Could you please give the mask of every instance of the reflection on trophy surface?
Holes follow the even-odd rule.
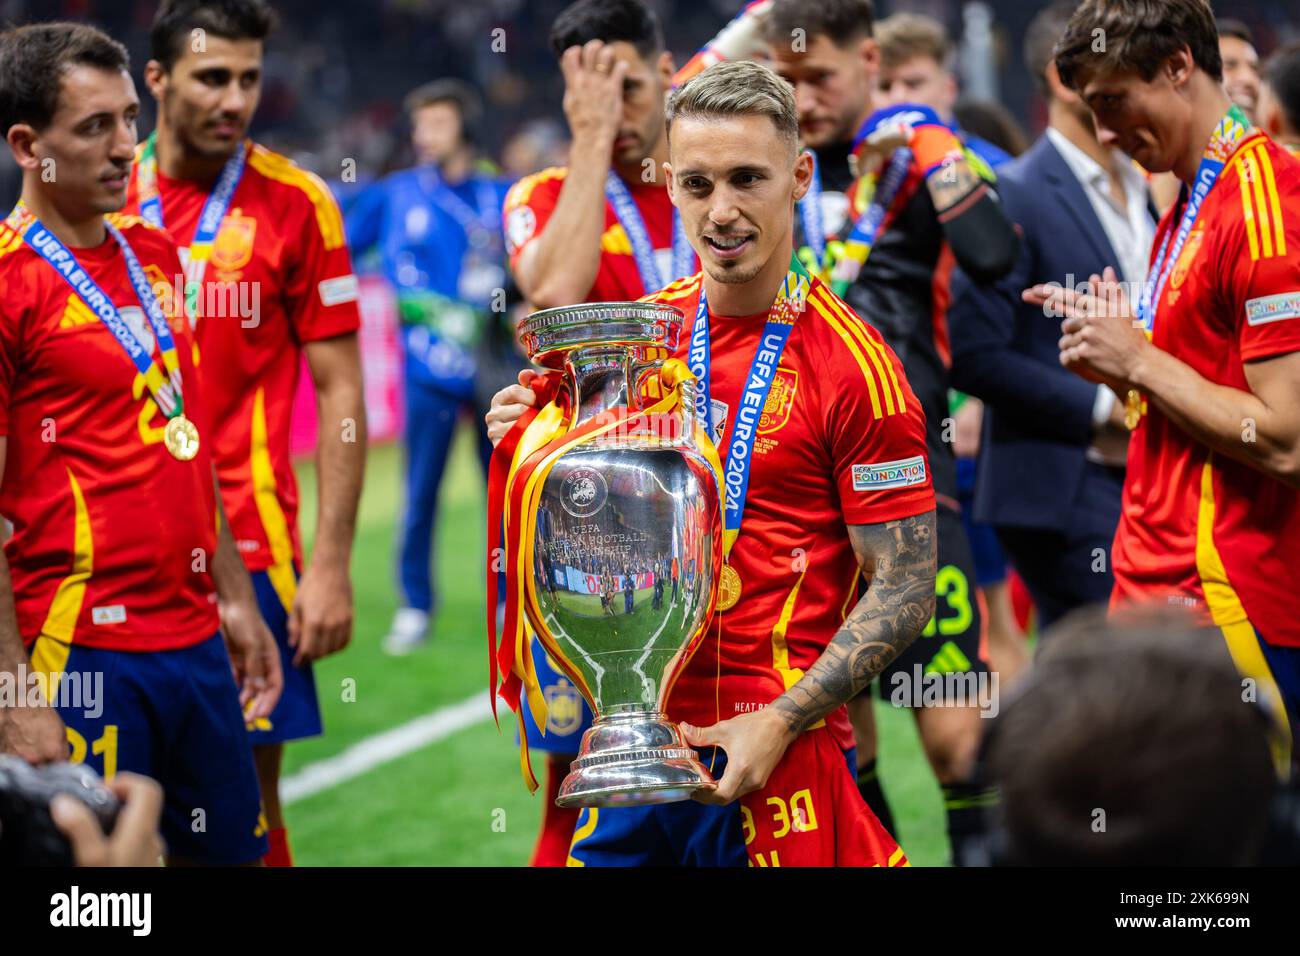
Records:
[[[710,614],[722,552],[719,492],[716,471],[696,441],[694,382],[678,383],[680,403],[649,429],[615,429],[569,449],[554,460],[538,498],[530,586],[535,603],[530,618],[547,649],[589,700],[596,717],[560,790],[559,804],[569,806],[610,806],[669,802],[716,785],[676,726],[664,717],[665,705],[674,680],[701,639]],[[571,409],[570,432],[604,412],[626,406],[635,413],[651,408],[664,359],[676,344],[683,316],[672,307],[642,303],[609,303],[545,310],[521,322],[522,339],[531,356],[542,366],[564,370]]]

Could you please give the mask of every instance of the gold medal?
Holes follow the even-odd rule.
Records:
[[[731,564],[724,564],[721,572],[716,610],[726,612],[737,604],[741,596],[742,584],[739,574]]]
[[[190,461],[196,457],[199,447],[199,434],[195,425],[182,414],[170,419],[165,427],[164,434],[164,443],[169,453],[175,458],[181,461]]]
[[[1126,393],[1124,424],[1129,431],[1135,430],[1139,423],[1143,412],[1141,394],[1135,389],[1131,389]]]

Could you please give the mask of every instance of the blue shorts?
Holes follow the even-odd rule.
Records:
[[[626,867],[659,866],[746,867],[750,862],[745,840],[741,801],[737,800],[724,806],[705,804],[692,800],[640,807],[583,808],[578,816],[567,866],[613,866]],[[716,779],[720,779],[726,767],[726,753],[719,748],[698,748],[701,761]],[[843,751],[850,774],[855,778],[857,773],[855,749]]]
[[[58,709],[67,729],[73,763],[86,763],[107,780],[120,770],[154,777],[164,789],[164,805],[160,828],[169,854],[208,866],[251,863],[267,853],[266,824],[261,812],[260,790],[226,647],[219,634],[200,643],[175,650],[138,653],[67,645],[41,637],[32,650],[33,667],[60,674],[60,682],[98,683],[102,689],[93,703],[84,693]]]
[[[1272,744],[1280,770],[1296,759],[1296,742],[1300,729],[1300,647],[1270,645],[1248,620],[1239,624],[1223,625],[1218,629],[1226,641],[1233,660],[1242,676],[1254,680],[1259,691],[1258,702],[1271,716],[1276,732]]]
[[[546,734],[542,734],[527,707],[527,698],[523,699],[527,740],[530,749],[551,753],[572,755],[578,752],[583,733],[591,726],[593,718],[591,711],[581,693],[547,655],[539,639],[534,636],[532,640],[532,652],[537,678],[548,707]]]
[[[294,650],[288,643],[288,609],[273,585],[266,571],[251,573],[257,598],[263,617],[276,640],[279,650],[284,683],[283,693],[269,718],[261,719],[249,728],[249,739],[253,745],[273,744],[316,736],[322,733],[322,720],[311,663],[298,666],[293,665]]]

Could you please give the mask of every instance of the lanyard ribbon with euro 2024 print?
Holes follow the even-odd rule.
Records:
[[[190,242],[186,270],[185,306],[192,328],[198,315],[197,305],[205,271],[217,235],[243,174],[248,151],[248,141],[244,141],[225,164],[201,211],[195,232]],[[158,228],[165,228],[161,198],[157,182],[156,130],[146,141],[137,164],[137,187],[141,217]]]
[[[149,350],[141,343],[110,298],[79,263],[69,249],[20,202],[10,214],[9,223],[28,245],[64,279],[87,308],[108,328],[144,379],[156,403],[168,421],[164,431],[164,443],[168,452],[179,461],[190,461],[197,455],[199,444],[198,429],[184,414],[182,380],[174,339],[144,270],[125,237],[115,225],[105,220],[106,229],[122,252],[131,284],[158,342],[167,376],[163,375]]]
[[[745,382],[727,450],[723,474],[725,486],[724,523],[724,562],[719,590],[717,609],[725,612],[735,606],[741,597],[742,582],[729,557],[741,530],[759,421],[779,363],[795,323],[804,310],[810,290],[811,278],[795,254],[769,313]],[[708,307],[702,280],[699,299],[691,335],[688,364],[697,381],[696,409],[698,420],[707,423],[706,432],[713,436],[711,390],[711,358]]]
[[[1222,171],[1240,143],[1252,132],[1251,122],[1241,109],[1234,104],[1216,127],[1203,153],[1191,189],[1185,183],[1180,190],[1180,204],[1186,203],[1176,232],[1167,233],[1152,263],[1138,306],[1138,320],[1148,339],[1153,337],[1157,311],[1167,281],[1180,256],[1205,200],[1217,182]],[[1145,410],[1145,403],[1137,389],[1129,389],[1125,401],[1125,426],[1131,431],[1137,427]]]
[[[644,219],[627,186],[612,169],[606,179],[605,194],[629,241],[645,294],[653,292],[680,278],[690,275],[695,271],[695,254],[689,243],[678,211],[674,207],[673,216],[672,276],[663,277],[655,260],[654,249]]]

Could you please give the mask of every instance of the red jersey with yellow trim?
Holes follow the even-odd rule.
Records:
[[[199,382],[210,417],[219,425],[210,443],[225,507],[240,552],[250,572],[278,568],[282,581],[292,582],[291,560],[301,567],[302,557],[297,517],[299,494],[289,454],[292,403],[297,389],[302,344],[355,332],[360,326],[357,291],[339,208],[324,182],[277,153],[252,143],[244,171],[214,241],[206,271],[196,330],[199,351]],[[188,262],[188,247],[213,184],[171,179],[158,172],[157,179],[165,227],[182,247],[182,258]],[[133,167],[127,209],[138,212],[137,172]]]
[[[1300,491],[1211,450],[1180,429],[1152,403],[1131,437],[1121,519],[1114,544],[1115,604],[1151,599],[1193,608],[1219,625],[1250,621],[1268,643],[1300,647],[1300,615],[1296,614],[1295,569],[1300,566]],[[1153,342],[1215,384],[1248,391],[1245,364],[1300,350],[1300,163],[1261,132],[1242,141],[1206,199],[1168,280],[1155,317]],[[1176,228],[1183,209],[1179,203],[1164,216],[1154,241],[1155,250]],[[1249,422],[1243,424],[1243,440],[1248,440]]]
[[[741,531],[729,559],[743,581],[741,599],[730,611],[716,614],[710,630],[675,685],[668,702],[670,718],[702,726],[762,708],[792,686],[820,656],[857,600],[859,571],[846,526],[891,521],[932,511],[936,505],[927,456],[924,414],[895,355],[882,338],[825,285],[814,278],[805,309],[789,336],[759,422]],[[742,317],[710,316],[710,383],[715,443],[723,450],[767,317],[767,313]],[[702,281],[698,273],[647,298],[683,309],[687,320],[676,355],[685,361]],[[853,741],[843,707],[827,721],[839,745],[847,749]]]
[[[507,249],[512,269],[517,267],[518,259],[524,248],[542,233],[557,204],[568,169],[555,167],[520,179],[508,192],[502,210]],[[644,287],[626,231],[619,222],[612,205],[605,200],[605,229],[601,239],[601,259],[596,278],[584,301],[633,301],[655,290]],[[673,207],[664,184],[632,182],[626,185],[644,221],[661,277],[672,275]]]
[[[29,646],[41,635],[66,643],[126,651],[153,651],[185,647],[210,638],[219,628],[213,583],[207,570],[216,546],[216,510],[209,448],[211,429],[195,380],[189,324],[171,289],[180,264],[172,239],[134,217],[114,215],[107,218],[120,228],[152,283],[175,339],[183,387],[184,411],[201,433],[198,456],[185,463],[170,456],[162,441],[166,421],[128,355],[109,330],[56,271],[7,225],[0,225],[0,434],[7,437],[0,511],[14,526],[6,546],[21,638]],[[162,368],[153,331],[130,282],[123,256],[113,237],[94,248],[69,250],[119,310],[124,320]]]

